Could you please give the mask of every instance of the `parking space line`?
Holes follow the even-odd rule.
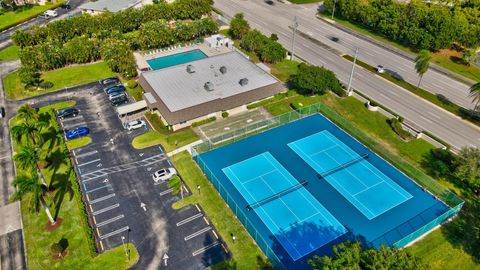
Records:
[[[100,161],[102,159],[94,159],[96,160],[92,160],[88,162],[83,163],[79,165],[76,165],[79,167],[93,163]]]
[[[97,150],[94,150],[89,152],[81,154],[80,154],[76,156],[77,159],[83,157],[95,154],[95,153],[99,153],[98,152]]]
[[[81,122],[72,124],[67,126],[66,124],[64,127],[64,128],[68,130],[69,129],[71,129],[75,127],[84,126],[86,125],[86,122],[84,121]]]
[[[208,226],[196,232],[185,237],[184,238],[185,241],[187,241],[206,232],[212,229],[210,226]]]
[[[95,224],[96,224],[96,220],[95,216],[92,215],[92,216],[94,223]]]
[[[201,211],[198,205],[196,203],[195,206],[197,208],[198,212],[202,212]]]
[[[90,204],[92,204],[103,201],[104,200],[108,199],[115,196],[115,193],[111,193],[113,194],[109,194],[105,196],[98,198],[94,200],[90,201]]]
[[[172,192],[173,188],[169,188],[171,189],[168,189],[164,191],[159,194],[161,196],[168,194]]]
[[[217,240],[218,239],[219,239],[218,235],[217,234],[213,229],[212,232]]]
[[[215,242],[210,244],[202,248],[197,250],[192,253],[193,256],[196,256],[203,253],[209,249],[210,249],[221,244],[219,241],[217,241]]]
[[[112,236],[120,233],[129,229],[129,227],[127,226],[112,232],[99,237],[102,239],[105,239]]]
[[[86,194],[87,201],[90,202],[90,198],[88,194]]]
[[[113,205],[107,207],[91,213],[94,215],[97,215],[108,211],[113,209],[119,207],[119,204],[117,203]]]
[[[98,227],[100,227],[110,223],[118,220],[124,218],[124,217],[123,213],[122,215],[117,216],[113,218],[107,220],[99,223],[95,225]]]
[[[86,190],[86,193],[90,193],[104,188],[111,187],[111,186],[112,185],[108,184],[91,190]]]
[[[203,214],[201,213],[199,213],[195,215],[185,219],[181,221],[176,223],[176,225],[177,227],[185,224],[191,221],[203,216]]]
[[[100,237],[101,237],[100,233],[98,228],[96,228],[97,235]]]
[[[75,117],[64,119],[62,120],[61,118],[61,122],[63,123],[71,121],[80,119],[81,117],[83,120],[83,116],[81,115],[77,117]]]

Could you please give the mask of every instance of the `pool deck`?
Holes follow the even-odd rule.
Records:
[[[185,52],[199,49],[209,57],[230,52],[235,48],[233,47],[228,48],[224,46],[220,46],[216,48],[211,48],[206,42],[199,44],[190,43],[192,44],[188,46],[178,47],[180,46],[174,47],[170,47],[171,49],[167,48],[163,49],[159,49],[153,50],[147,53],[134,52],[135,60],[138,68],[143,71],[151,69],[147,62],[149,60],[167,56]]]

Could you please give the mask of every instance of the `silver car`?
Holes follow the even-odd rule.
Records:
[[[168,181],[169,180],[177,173],[175,169],[176,168],[165,168],[155,172],[152,176],[153,179],[155,183]]]

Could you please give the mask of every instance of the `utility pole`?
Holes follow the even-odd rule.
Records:
[[[348,85],[347,90],[347,95],[350,96],[352,95],[351,90],[350,91],[352,82],[355,66],[356,64],[356,62],[358,52],[358,48],[356,48],[355,53],[353,64],[351,71],[351,72]]]
[[[290,60],[293,61],[295,45],[295,41],[296,31],[299,24],[298,23],[296,15],[294,18],[293,26],[292,24],[293,30],[293,35],[292,44],[292,48]]]
[[[334,0],[333,6],[331,19],[333,20],[334,18],[334,14],[335,10],[336,0]]]

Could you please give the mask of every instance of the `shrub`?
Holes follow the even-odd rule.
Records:
[[[130,80],[127,82],[127,86],[132,89],[137,87],[138,86],[138,82],[134,80]]]
[[[270,63],[277,63],[282,61],[285,58],[287,50],[279,43],[275,41],[268,41],[263,47],[260,52],[260,58],[263,62]]]
[[[335,93],[343,91],[342,87],[340,83],[333,72],[329,70],[322,67],[313,66],[302,63],[298,67],[298,73],[294,75],[289,79],[289,83],[300,93],[310,95],[316,94],[321,95],[325,93],[329,90],[335,91]]]
[[[372,100],[369,100],[369,102],[370,106],[377,107],[380,105],[376,102]]]
[[[225,111],[226,112],[222,112],[221,116],[222,114],[222,118],[227,118],[229,115],[229,113]]]
[[[50,248],[50,250],[52,253],[53,254],[59,257],[59,258],[62,257],[62,253],[64,250],[62,246],[58,243],[53,243]]]
[[[161,119],[157,114],[149,112],[145,113],[145,116],[150,123],[157,132],[165,132],[167,129],[165,125],[163,123]]]
[[[212,117],[204,119],[203,120],[192,123],[192,125],[190,126],[195,127],[200,126],[204,124],[212,122],[216,120],[216,117]]]
[[[53,87],[55,85],[51,82],[47,81],[44,81],[40,83],[39,86],[40,88],[45,89],[49,89]]]
[[[411,134],[407,131],[403,129],[402,123],[396,118],[392,118],[388,120],[388,122],[394,132],[398,134],[402,139],[407,140],[409,140],[413,138],[412,134]]]
[[[230,29],[229,31],[233,39],[241,39],[248,33],[250,29],[250,25],[248,23],[244,18],[243,14],[239,13],[234,16],[230,23]]]
[[[21,81],[26,87],[35,86],[39,84],[40,82],[40,75],[39,71],[32,67],[23,67],[19,69],[19,76]]]

